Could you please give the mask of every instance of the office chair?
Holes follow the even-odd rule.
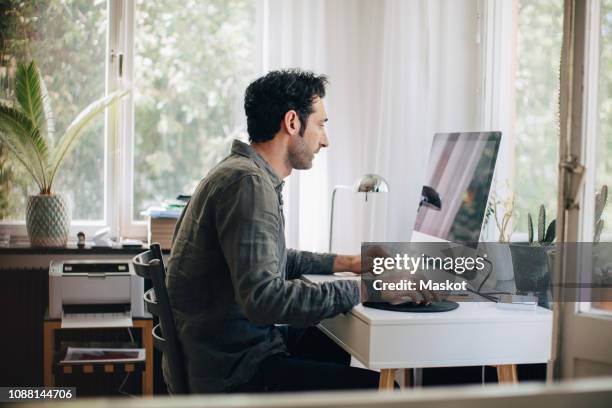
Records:
[[[186,373],[180,343],[177,336],[174,318],[170,305],[165,279],[165,270],[160,245],[154,242],[149,249],[133,258],[133,264],[137,274],[146,279],[151,279],[153,287],[144,293],[144,300],[147,311],[159,318],[159,323],[154,326],[152,332],[154,347],[162,352],[167,360],[168,378],[164,378],[170,394],[185,394],[189,393]]]

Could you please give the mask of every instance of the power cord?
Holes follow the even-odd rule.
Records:
[[[130,336],[130,341],[132,344],[137,343],[134,340],[134,336],[132,334],[132,329],[133,328],[129,327],[128,326],[127,331]]]
[[[126,384],[129,378],[131,373],[127,372],[123,380],[118,389],[118,393],[122,395],[137,399],[139,399],[140,398],[127,392],[123,391],[123,388]],[[135,340],[132,333],[131,328],[127,327],[127,331],[130,338],[130,341],[133,345],[135,342]]]
[[[472,289],[468,288],[466,288],[468,291],[472,293],[480,296],[492,302],[497,302],[498,300],[499,299],[495,297],[485,293],[481,293]]]
[[[124,378],[118,389],[118,393],[125,396],[131,397],[136,399],[140,399],[138,397],[127,392],[123,391],[123,388],[127,382],[127,381],[129,378],[131,373],[129,371]]]
[[[469,292],[476,294],[490,301],[494,302],[498,302],[498,298],[491,295],[512,294],[508,292],[489,292],[485,293],[481,292],[482,289],[487,281],[491,275],[493,270],[493,265],[488,259],[484,259],[485,262],[489,263],[491,267],[488,272],[484,279],[475,291],[471,289],[467,288]],[[483,372],[483,379],[484,377],[484,371]],[[484,370],[484,366],[483,369]]]

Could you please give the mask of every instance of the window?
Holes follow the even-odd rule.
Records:
[[[105,61],[108,15],[106,1],[13,2],[4,10],[0,73],[1,85],[0,95],[4,98],[10,98],[13,87],[12,75],[17,62],[33,59],[37,62],[45,80],[54,114],[56,134],[60,135],[80,111],[91,102],[105,93]],[[73,207],[73,220],[103,221],[105,217],[104,202],[104,148],[105,142],[104,121],[101,115],[89,126],[74,150],[64,163],[54,187],[55,191],[66,194]],[[1,208],[2,216],[9,220],[23,220],[25,216],[25,202],[28,194],[37,194],[36,188],[29,176],[19,165],[12,166],[4,155],[2,162],[11,173]],[[78,190],[72,186],[79,186]]]
[[[136,91],[134,97],[134,166],[132,219],[141,220],[140,211],[163,200],[190,193],[200,179],[227,154],[232,140],[240,135],[243,121],[243,93],[249,79],[255,75],[253,64],[254,58],[255,2],[250,0],[220,0],[177,2],[154,2],[139,0],[136,7],[134,74]]]
[[[110,226],[114,234],[144,238],[147,229],[140,212],[149,206],[191,191],[200,179],[227,153],[232,139],[243,137],[243,92],[248,82],[259,72],[254,56],[254,47],[257,36],[256,11],[261,2],[248,0],[189,0],[182,2],[153,2],[142,0],[60,0],[51,2],[11,2],[2,8],[2,33],[0,83],[0,97],[10,100],[14,67],[18,61],[36,60],[44,76],[54,110],[57,129],[63,130],[84,107],[107,92],[121,87],[132,89],[132,94],[122,102],[117,114],[100,116],[91,124],[66,161],[54,186],[54,192],[66,194],[73,206],[73,232],[84,230],[89,235],[103,226]],[[28,195],[37,193],[26,172],[11,161],[6,151],[0,150],[0,219],[15,224],[13,235],[24,235],[25,202]]]
[[[604,185],[608,189],[612,186],[612,0],[601,0],[599,7],[599,20],[595,27],[597,31],[590,34],[598,37],[595,43],[597,49],[596,58],[597,74],[593,82],[594,89],[589,88],[589,92],[596,95],[595,110],[595,126],[592,130],[595,141],[593,151],[592,164],[587,160],[587,171],[589,167],[595,168],[593,181],[587,180],[587,192],[592,200],[593,228],[594,254],[593,282],[605,286],[612,285],[612,269],[606,251],[612,238],[612,207],[610,203],[610,194],[608,190],[607,202],[602,207],[602,197],[605,190]],[[592,302],[589,306],[583,305],[583,312],[592,308],[608,314],[612,313],[612,306],[611,295],[602,296],[601,302]]]
[[[62,169],[55,190],[71,195],[75,229],[87,224],[111,226],[116,234],[144,238],[145,226],[140,213],[146,207],[182,193],[189,193],[202,176],[226,154],[232,139],[243,137],[242,97],[246,83],[260,72],[255,51],[261,41],[261,16],[266,2],[251,0],[188,0],[181,2],[154,2],[142,0],[59,0],[51,2],[12,2],[3,9],[0,84],[0,97],[9,97],[11,68],[17,60],[36,58],[44,74],[52,99],[58,128],[63,129],[82,108],[105,92],[120,87],[130,87],[134,92],[123,102],[119,115],[108,115],[106,124],[101,116],[91,125]],[[510,28],[516,37],[515,112],[513,117],[516,143],[512,156],[518,214],[514,221],[518,232],[526,232],[526,212],[536,213],[540,204],[546,205],[549,220],[555,217],[558,149],[558,83],[562,30],[563,2],[543,0],[512,0],[516,7],[516,24]],[[0,216],[12,221],[23,220],[26,195],[35,192],[23,170],[6,159],[6,152],[0,152],[0,183],[0,205]],[[610,92],[609,61],[602,57],[601,99],[601,134],[611,134],[609,96]],[[602,13],[602,30],[610,30],[609,13]],[[603,34],[602,47],[610,47],[608,36]],[[117,56],[123,58],[123,71],[119,73]],[[602,7],[610,9],[610,0],[605,0]],[[612,220],[610,214],[606,213],[607,226]]]
[[[514,219],[515,227],[520,240],[527,231],[527,214],[531,213],[536,222],[539,207],[543,204],[547,212],[547,224],[555,217],[557,205],[559,122],[559,80],[563,27],[563,2],[543,0],[519,0],[517,18],[517,44],[515,86],[516,94],[514,186],[517,213]]]
[[[597,147],[595,188],[600,191],[603,186],[612,187],[612,0],[604,0],[601,2],[600,17],[601,25],[600,29],[599,60],[598,96],[597,109],[598,114],[597,123]],[[601,219],[603,220],[602,241],[612,241],[612,206],[609,201],[612,197],[608,196],[608,203],[605,207]]]

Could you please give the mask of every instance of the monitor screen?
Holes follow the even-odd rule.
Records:
[[[501,139],[501,132],[474,132],[472,133],[454,133],[436,134],[433,140],[425,180],[414,229],[419,233],[451,242],[478,242],[488,202],[489,192]]]

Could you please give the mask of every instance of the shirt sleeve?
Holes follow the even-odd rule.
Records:
[[[215,216],[220,245],[229,268],[235,299],[248,319],[255,324],[289,324],[303,327],[312,325],[321,320],[347,311],[360,302],[360,290],[359,283],[354,281],[340,281],[317,284],[296,280],[285,280],[279,268],[279,257],[277,250],[280,216],[278,199],[272,186],[265,182],[258,175],[245,175],[239,180],[226,187],[216,200]]]
[[[289,249],[287,251],[287,279],[295,279],[305,274],[331,274],[336,254],[327,254]]]

